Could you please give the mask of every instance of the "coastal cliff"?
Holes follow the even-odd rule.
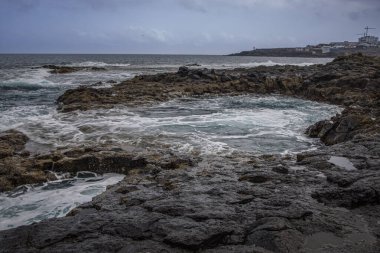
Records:
[[[134,107],[153,104],[184,96],[214,96],[250,94],[278,94],[339,105],[344,108],[342,113],[313,125],[304,131],[311,137],[320,139],[325,145],[316,150],[299,153],[295,156],[264,154],[255,156],[239,153],[229,156],[213,156],[183,155],[158,147],[145,150],[131,148],[127,150],[112,146],[82,147],[79,143],[76,149],[59,149],[49,154],[34,156],[23,150],[29,138],[20,132],[11,131],[0,134],[0,191],[10,190],[19,185],[46,181],[52,176],[47,170],[70,172],[85,170],[99,173],[114,172],[126,174],[125,179],[91,201],[71,211],[67,216],[0,232],[0,252],[261,252],[359,252],[376,253],[380,247],[380,130],[380,58],[358,55],[337,57],[332,63],[304,67],[288,66],[260,67],[248,69],[216,70],[182,67],[175,73],[139,76],[108,88],[82,87],[66,91],[57,101],[58,109],[62,114],[124,105]]]

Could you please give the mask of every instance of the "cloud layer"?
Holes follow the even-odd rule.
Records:
[[[356,34],[361,33],[365,25],[374,26],[380,24],[380,0],[374,0],[175,0],[6,0],[0,0],[0,32],[2,36],[0,43],[0,52],[63,52],[140,53],[229,53],[254,47],[276,47],[299,46],[321,42],[343,40],[356,40]],[[376,35],[380,30],[378,26],[379,31],[373,31]]]

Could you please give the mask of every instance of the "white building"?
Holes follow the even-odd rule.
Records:
[[[369,36],[364,36],[359,38],[359,44],[360,46],[373,47],[377,47],[377,46],[379,42],[379,38],[375,36],[371,36],[367,35]]]

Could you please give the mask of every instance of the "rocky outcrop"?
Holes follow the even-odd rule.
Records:
[[[380,125],[380,122],[375,112],[370,111],[374,108],[360,109],[350,108],[343,111],[342,114],[332,118],[331,120],[326,120],[318,122],[307,129],[306,132],[307,135],[314,138],[319,138],[327,145],[332,145],[349,140],[358,134],[362,133],[371,134],[375,134],[377,130]]]
[[[190,166],[197,162],[189,158],[158,150],[154,151],[141,150],[125,151],[119,148],[110,146],[100,146],[98,147],[83,147],[63,149],[59,149],[47,154],[38,154],[29,156],[29,153],[24,151],[27,155],[11,155],[0,160],[0,192],[11,190],[18,186],[26,184],[34,184],[56,179],[52,172],[68,172],[75,176],[80,171],[90,171],[101,174],[106,173],[113,173],[128,174],[132,171],[153,171],[159,169],[173,170]],[[4,132],[22,136],[24,138],[28,138],[15,130]],[[0,139],[5,135],[7,134],[1,134]]]
[[[334,61],[325,65],[316,65],[304,67],[289,66],[259,67],[248,69],[222,70],[196,69],[181,66],[177,73],[168,73],[152,75],[139,76],[133,79],[121,83],[110,88],[98,89],[95,96],[93,89],[83,87],[68,91],[58,99],[59,109],[65,112],[75,110],[85,110],[101,107],[105,104],[112,106],[119,104],[134,106],[145,104],[156,103],[181,96],[235,94],[260,93],[271,93],[275,92],[287,95],[292,95],[319,101],[323,101],[346,106],[355,105],[363,106],[378,105],[379,97],[378,91],[380,62],[379,58],[356,55],[338,58]],[[83,101],[73,98],[78,95],[82,96]]]
[[[306,157],[298,162],[278,156],[241,157],[237,155],[229,159],[218,157],[208,157],[197,163],[192,162],[174,169],[163,166],[159,166],[131,171],[123,181],[111,187],[103,194],[94,198],[92,202],[83,205],[71,211],[67,217],[49,220],[36,224],[0,232],[0,244],[4,252],[15,252],[27,249],[30,252],[166,252],[312,252],[317,249],[321,250],[328,245],[329,252],[352,252],[352,250],[375,253],[380,245],[375,235],[380,228],[378,223],[371,221],[379,218],[379,208],[377,194],[380,173],[364,169],[361,174],[366,177],[361,179],[358,172],[356,178],[348,173],[344,177],[352,181],[351,185],[340,187],[338,182],[343,180],[333,180],[333,171],[338,175],[340,170],[320,155],[313,153],[317,158],[305,166]],[[330,234],[328,241],[322,240],[318,236],[324,233]],[[317,163],[326,162],[326,167],[318,169]],[[334,207],[348,207],[352,211]],[[74,157],[82,157],[79,151]],[[328,180],[320,173],[326,173]]]
[[[0,159],[7,157],[12,156],[16,154],[24,149],[26,143],[29,139],[26,135],[18,131],[14,130],[10,130],[0,133]]]
[[[30,159],[30,153],[24,149],[29,139],[25,134],[15,130],[9,130],[4,132],[0,133],[0,192],[12,190],[14,188],[20,185],[27,184],[31,184],[43,182],[53,178],[51,174],[43,171],[34,160]]]
[[[102,67],[81,67],[65,66],[47,65],[45,65],[41,68],[49,69],[51,74],[67,74],[79,71],[87,70],[88,71],[105,71],[106,69]]]
[[[25,164],[32,163],[35,169],[75,172],[82,170],[125,173],[125,179],[91,201],[74,209],[65,217],[0,232],[0,252],[258,252],[262,253],[287,252],[330,252],[334,253],[351,252],[376,253],[380,247],[380,195],[379,68],[379,59],[360,55],[341,57],[326,65],[304,67],[282,66],[232,70],[212,70],[181,67],[177,73],[141,76],[106,89],[95,89],[84,87],[68,91],[58,99],[59,109],[64,112],[111,107],[118,104],[135,106],[154,103],[185,95],[214,95],[252,93],[277,93],[337,104],[346,107],[342,113],[332,118],[317,123],[307,129],[308,136],[319,138],[327,145],[315,150],[292,155],[253,155],[237,152],[227,156],[193,155],[189,157],[173,153],[163,148],[142,150],[131,147],[127,150],[112,146],[82,147],[58,150],[49,154],[24,157],[18,155],[19,149],[1,161],[16,157]]]
[[[375,129],[379,122],[379,115],[378,108],[380,104],[380,95],[379,91],[380,79],[379,71],[380,67],[380,58],[357,55],[339,57],[332,62],[325,65],[317,65],[305,67],[288,66],[260,67],[249,69],[221,70],[197,69],[186,67],[180,67],[177,73],[170,73],[142,76],[123,82],[110,88],[96,89],[89,87],[83,87],[66,91],[57,101],[59,110],[63,112],[101,108],[110,108],[116,105],[136,106],[156,103],[184,96],[215,95],[234,95],[252,93],[257,94],[278,93],[341,105],[347,107],[346,111],[341,115],[329,121],[319,123],[308,130],[310,137],[320,137],[325,144],[330,145],[349,140],[364,129]]]

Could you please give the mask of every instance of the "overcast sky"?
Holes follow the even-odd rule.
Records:
[[[378,28],[370,32],[376,35],[380,35],[380,0],[0,0],[0,53],[146,53],[199,54],[226,54],[250,49],[254,46],[258,48],[303,46],[309,44],[334,41],[356,41],[359,33],[365,32],[363,28],[367,25]]]

